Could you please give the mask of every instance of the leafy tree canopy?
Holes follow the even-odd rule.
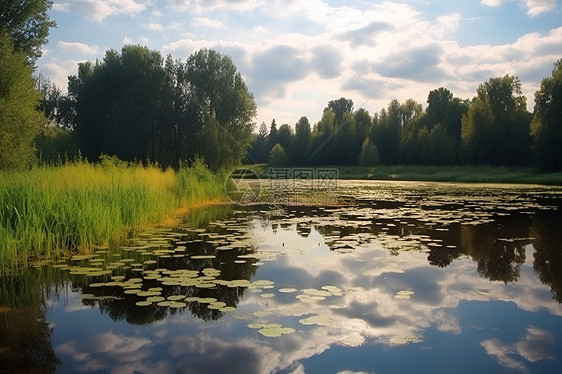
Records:
[[[42,55],[41,46],[47,42],[50,27],[56,27],[56,23],[49,18],[48,11],[54,3],[50,0],[0,0],[0,31],[6,32],[10,37],[14,46],[15,50],[24,53],[27,57],[29,62],[33,63]]]

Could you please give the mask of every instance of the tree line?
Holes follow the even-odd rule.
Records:
[[[243,79],[230,58],[213,50],[203,49],[194,53],[184,61],[173,59],[170,55],[164,60],[160,52],[137,45],[125,45],[121,51],[109,50],[102,61],[79,63],[77,75],[68,76],[68,94],[63,96],[55,85],[48,84],[40,89],[43,93],[42,107],[53,124],[63,127],[71,133],[81,154],[91,160],[95,160],[102,154],[114,155],[123,160],[156,163],[163,166],[179,167],[183,161],[203,158],[208,165],[214,169],[239,163],[249,147],[256,113],[256,104]],[[60,138],[65,133],[59,133],[56,137]],[[62,151],[53,147],[56,153]]]
[[[520,80],[516,77],[508,75],[491,79],[479,85],[475,97],[471,100],[464,100],[453,96],[451,91],[442,87],[429,91],[426,108],[411,98],[402,103],[393,99],[387,107],[371,116],[363,107],[354,112],[352,100],[344,98],[330,101],[324,110],[320,121],[312,126],[306,116],[300,118],[293,128],[285,123],[278,128],[274,119],[269,126],[262,123],[246,158],[246,162],[268,163],[273,166],[356,165],[372,166],[379,164],[392,165],[397,164],[442,165],[479,164],[520,166],[535,165],[546,171],[562,171],[562,71],[562,59],[555,62],[552,76],[543,79],[540,88],[535,94],[535,109],[533,114],[527,111],[526,97],[522,95]]]
[[[209,166],[215,169],[239,163],[249,149],[256,113],[256,105],[245,81],[230,58],[213,50],[203,49],[193,53],[184,62],[168,56],[164,59],[160,52],[137,45],[125,45],[121,51],[109,50],[101,61],[79,63],[77,75],[68,76],[68,94],[63,94],[59,88],[40,75],[34,77],[34,63],[41,54],[41,46],[46,42],[50,27],[56,26],[47,15],[53,1],[41,0],[6,0],[0,10],[0,169],[30,168],[39,159],[49,162],[61,158],[85,157],[93,162],[105,153],[124,160],[178,167],[187,160],[204,159]]]
[[[312,126],[305,116],[293,126],[262,123],[257,134],[253,134],[256,105],[245,81],[230,58],[212,50],[201,49],[182,61],[138,45],[125,45],[121,51],[109,50],[101,61],[79,63],[77,74],[68,77],[68,94],[40,76],[34,76],[34,64],[41,55],[41,46],[46,43],[50,28],[56,26],[48,15],[52,0],[6,0],[0,10],[0,169],[28,168],[40,159],[47,161],[76,156],[96,160],[103,154],[114,155],[124,160],[178,167],[183,161],[202,158],[214,169],[237,164],[241,161],[279,165],[299,165],[456,164],[536,165],[547,171],[562,170],[562,60],[556,62],[551,76],[543,79],[540,88],[536,93],[534,114],[528,113],[519,78],[508,75],[481,83],[472,101],[455,98],[450,90],[442,87],[429,92],[425,111],[421,104],[411,99],[401,102],[393,99],[387,107],[372,115],[363,108],[355,110],[352,100],[344,98],[330,101],[319,122]]]

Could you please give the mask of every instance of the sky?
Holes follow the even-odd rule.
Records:
[[[340,0],[55,0],[49,15],[58,25],[51,30],[49,40],[37,64],[38,70],[65,92],[68,75],[76,74],[78,62],[101,60],[108,49],[120,50],[125,44],[139,44],[183,60],[201,48],[213,49],[232,58],[254,96],[258,108],[257,123],[295,124],[301,116],[307,116],[312,124],[318,121],[329,101],[343,97],[353,100],[355,111],[363,107],[372,114],[387,106],[392,99],[405,100],[411,97],[425,106],[429,91],[445,86],[457,97],[467,99],[475,96],[478,85],[492,78],[511,74],[519,77],[529,110],[533,110],[534,94],[543,78],[551,75],[554,62],[562,57],[562,6],[558,0],[438,0],[434,1],[414,0],[388,1]]]

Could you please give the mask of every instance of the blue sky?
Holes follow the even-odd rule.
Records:
[[[80,61],[102,59],[107,49],[120,50],[124,44],[141,44],[181,59],[204,47],[214,49],[231,57],[253,93],[258,107],[257,123],[275,121],[293,125],[305,114],[313,124],[318,121],[329,100],[345,97],[354,100],[356,110],[362,107],[372,113],[377,112],[395,98],[401,101],[412,98],[425,104],[429,90],[443,86],[451,90],[456,97],[472,98],[479,84],[491,78],[508,74],[520,76],[529,109],[533,110],[533,98],[542,78],[550,75],[555,61],[562,57],[562,6],[558,0],[436,0],[369,1],[359,0],[150,0],[55,0],[49,16],[57,22],[58,27],[52,30],[42,58],[37,62],[40,71],[65,91],[68,75],[75,74]]]

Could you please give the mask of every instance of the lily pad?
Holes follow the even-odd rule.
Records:
[[[293,293],[299,291],[295,288],[282,288],[278,290],[280,291],[278,292],[285,293]]]
[[[283,327],[279,326],[281,327],[266,327],[259,330],[257,331],[264,336],[269,337],[277,337],[294,333],[296,330],[292,328],[288,327]]]

